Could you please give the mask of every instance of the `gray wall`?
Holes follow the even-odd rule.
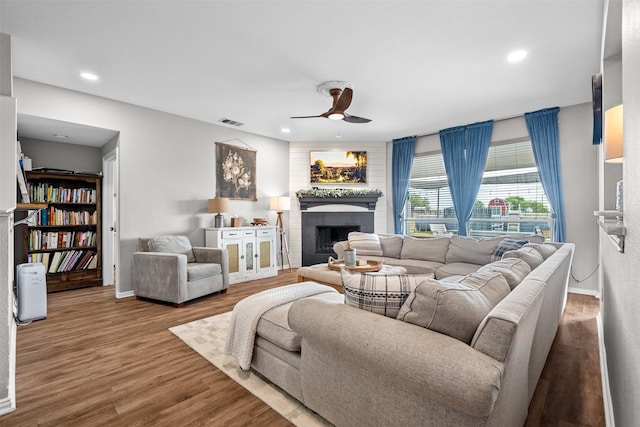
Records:
[[[41,167],[68,170],[78,172],[100,172],[102,169],[102,157],[101,148],[49,141],[20,137],[20,141],[23,153],[28,157],[32,159],[32,168]]]
[[[189,237],[194,246],[204,245],[204,228],[213,226],[213,215],[207,212],[207,200],[215,196],[215,142],[224,142],[257,150],[257,179],[258,201],[230,201],[230,212],[224,216],[238,215],[247,224],[255,217],[266,217],[275,222],[275,213],[268,212],[269,196],[287,194],[289,174],[288,142],[259,136],[228,128],[90,95],[15,78],[15,94],[19,101],[19,113],[119,131],[119,226],[119,267],[117,281],[120,294],[131,290],[131,254],[136,250],[138,238],[162,234],[183,234]]]
[[[623,172],[625,189],[624,198],[624,224],[627,230],[624,254],[618,253],[609,239],[602,231],[600,235],[603,297],[601,303],[602,325],[610,391],[616,426],[628,426],[637,425],[640,418],[640,343],[638,337],[638,329],[640,321],[640,192],[634,189],[640,185],[640,144],[640,77],[640,3],[636,0],[623,0],[622,5],[622,99],[624,103],[624,159]],[[603,188],[607,192],[615,191],[611,186]]]

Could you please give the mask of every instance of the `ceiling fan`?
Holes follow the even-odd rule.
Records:
[[[319,115],[309,116],[301,116],[291,117],[292,119],[305,118],[317,118],[322,117],[334,120],[342,120],[351,123],[367,123],[371,121],[371,119],[350,115],[345,112],[348,107],[350,106],[353,94],[353,91],[348,83],[339,81],[332,81],[321,84],[318,88],[318,91],[324,95],[333,97],[333,105],[329,110]]]

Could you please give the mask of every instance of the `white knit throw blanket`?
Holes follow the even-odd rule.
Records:
[[[250,366],[258,321],[265,312],[280,305],[302,298],[326,292],[338,292],[333,288],[313,282],[304,282],[270,289],[247,297],[236,304],[232,312],[224,350],[225,354],[235,356],[242,370],[248,370]]]

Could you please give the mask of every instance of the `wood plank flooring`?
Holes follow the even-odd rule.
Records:
[[[289,422],[197,354],[168,331],[170,327],[231,310],[237,301],[256,292],[296,281],[296,273],[282,272],[279,277],[232,285],[226,294],[218,294],[190,302],[180,308],[129,298],[116,300],[113,287],[89,288],[48,294],[48,319],[18,327],[16,381],[17,410],[0,418],[0,426],[245,426],[290,426]],[[595,319],[598,309],[598,299],[572,294],[557,337],[530,408],[527,426],[604,426]]]

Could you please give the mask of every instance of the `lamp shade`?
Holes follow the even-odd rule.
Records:
[[[623,104],[609,109],[605,113],[605,161],[609,163],[623,163]]]
[[[208,200],[208,209],[209,213],[220,213],[227,212],[229,208],[229,198],[215,198]]]
[[[290,197],[284,196],[278,196],[276,197],[271,197],[269,206],[270,210],[281,211],[290,211],[291,201]]]

